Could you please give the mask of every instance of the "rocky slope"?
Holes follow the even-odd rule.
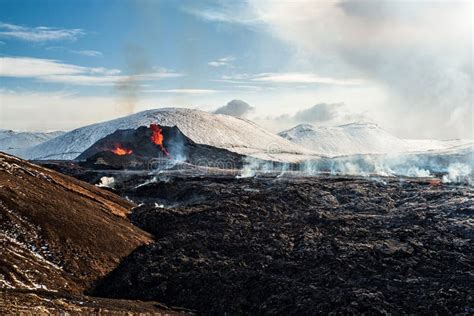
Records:
[[[111,193],[75,179],[0,152],[0,242],[2,246],[0,250],[0,314],[55,314],[70,313],[74,314],[95,313],[111,315],[157,314],[179,314],[180,310],[170,309],[156,302],[147,302],[107,299],[85,296],[84,292],[92,287],[97,279],[102,277],[111,271],[128,255],[136,248],[151,242],[150,235],[130,223],[128,216],[134,204]]]
[[[130,224],[127,217],[133,204],[111,193],[77,180],[4,154],[0,154],[0,238],[4,246],[1,259],[0,283],[2,287],[11,288],[63,290],[79,293],[90,285],[92,281],[105,274],[115,267],[121,259],[134,249],[150,240],[147,234]]]
[[[305,178],[261,177],[244,179],[222,176],[185,177],[165,175],[140,186],[136,178],[120,184],[120,192],[143,204],[134,213],[132,222],[155,235],[156,242],[139,248],[130,256],[96,288],[96,294],[117,298],[151,299],[192,308],[204,313],[229,314],[326,314],[330,313],[355,314],[469,314],[474,312],[474,302],[472,290],[474,261],[473,232],[474,193],[470,187],[444,185],[434,179],[419,180],[392,178],[365,179],[354,177]]]
[[[130,300],[119,300],[102,298],[40,290],[12,290],[0,288],[0,314],[5,315],[128,315],[175,315],[192,314],[186,310],[180,309],[171,309],[154,301],[145,302]]]

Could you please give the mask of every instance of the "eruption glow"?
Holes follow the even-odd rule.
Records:
[[[114,149],[111,150],[114,154],[122,156],[123,155],[129,155],[133,153],[133,150],[124,148],[119,144],[116,144]]]
[[[161,128],[156,124],[152,124],[151,123],[150,128],[152,132],[151,139],[153,143],[159,146],[160,146],[161,150],[169,157],[170,156],[163,144],[164,136],[163,136]]]

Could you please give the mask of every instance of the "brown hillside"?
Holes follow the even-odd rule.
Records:
[[[53,171],[0,152],[0,241],[2,245],[0,249],[0,288],[63,290],[74,293],[79,293],[90,286],[93,281],[111,271],[126,256],[139,246],[149,242],[150,236],[130,223],[127,216],[134,205],[110,192]]]

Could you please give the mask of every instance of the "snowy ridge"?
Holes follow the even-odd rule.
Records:
[[[165,126],[176,126],[188,137],[197,143],[204,144],[227,149],[234,152],[264,158],[271,158],[275,160],[296,161],[315,156],[313,152],[271,133],[247,120],[230,116],[218,114],[213,114],[199,110],[179,108],[164,108],[145,111],[128,116],[109,121],[82,127],[20,153],[22,157],[29,159],[74,159],[86,149],[100,139],[120,129],[138,128],[140,126],[148,126],[153,123]]]
[[[288,130],[279,133],[279,135],[301,146],[314,151],[319,154],[332,157],[348,155],[363,154],[379,154],[396,153],[419,152],[431,150],[445,150],[449,148],[462,145],[469,146],[474,144],[474,141],[464,140],[436,141],[428,140],[407,140],[401,139],[392,135],[375,124],[371,123],[354,123],[332,127],[318,127],[308,124],[302,124]]]
[[[65,133],[61,131],[53,132],[18,132],[10,130],[0,130],[0,150],[8,153],[23,148],[34,146],[44,142],[61,135]]]

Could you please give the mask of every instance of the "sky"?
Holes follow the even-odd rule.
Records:
[[[395,135],[405,138],[474,138],[473,125],[473,3],[469,1],[300,1],[294,0],[198,1],[152,0],[118,1],[0,0],[0,128],[37,131],[67,130],[148,109],[166,107],[186,107],[245,117],[274,132],[280,131],[302,123],[324,126],[360,122],[374,122]]]

